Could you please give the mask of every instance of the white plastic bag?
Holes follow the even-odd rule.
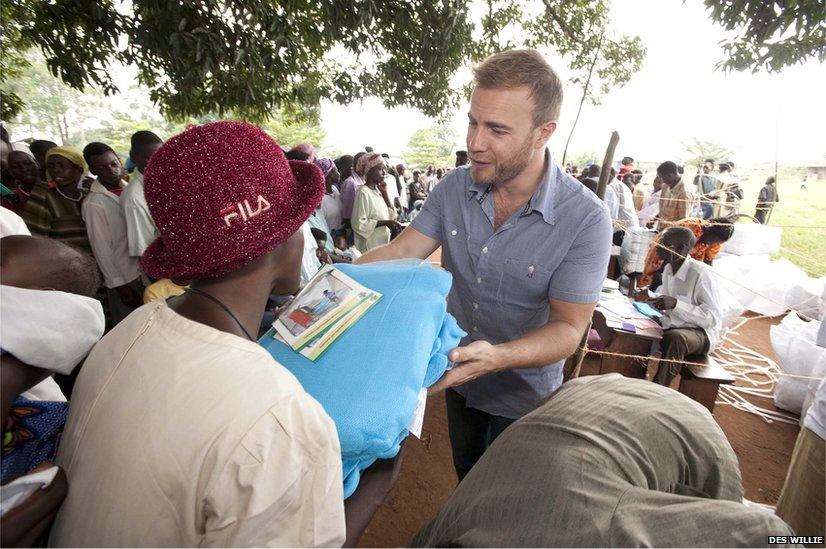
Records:
[[[745,309],[767,316],[778,316],[789,310],[789,301],[786,296],[790,289],[805,284],[808,277],[800,268],[785,259],[771,261],[768,255],[754,255],[744,256],[722,255],[714,260],[713,269],[718,274],[716,278],[724,289],[730,292]]]
[[[824,295],[826,295],[826,277],[822,277],[818,279],[807,277],[794,284],[787,290],[785,301],[788,307],[806,316],[811,319],[821,318],[824,313]]]
[[[640,227],[638,228],[628,228],[625,234],[620,251],[619,262],[622,273],[626,274],[635,273],[642,273],[645,266],[645,260],[652,241],[656,236],[656,231]]]
[[[806,322],[793,313],[789,313],[777,326],[770,327],[770,336],[773,349],[779,360],[782,375],[775,386],[774,402],[777,407],[801,415],[805,400],[811,400],[810,393],[814,394],[820,382],[826,375],[826,348],[819,347],[814,343],[821,325],[820,321]]]
[[[740,255],[772,254],[780,251],[782,228],[759,224],[738,224],[735,225],[735,229],[730,240],[723,244],[722,251],[729,254]]]

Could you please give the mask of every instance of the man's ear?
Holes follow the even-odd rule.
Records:
[[[535,149],[541,149],[545,147],[550,138],[556,130],[557,124],[556,120],[551,120],[541,125],[537,128],[538,132],[536,141],[535,142]]]

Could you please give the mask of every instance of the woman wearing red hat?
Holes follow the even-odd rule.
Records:
[[[304,392],[297,380],[254,341],[270,293],[286,295],[297,291],[303,243],[300,228],[319,203],[325,190],[321,170],[307,162],[287,161],[277,143],[258,128],[241,122],[219,122],[192,128],[168,141],[152,158],[145,172],[145,196],[160,236],[141,257],[142,270],[154,278],[192,279],[191,288],[181,297],[146,304],[127,317],[94,348],[78,378],[58,459],[65,468],[71,488],[52,530],[51,544],[64,546],[341,546],[345,538],[340,449],[335,427],[320,405]]]

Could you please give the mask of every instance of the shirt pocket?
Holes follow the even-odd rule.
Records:
[[[534,261],[511,258],[506,258],[502,268],[497,296],[497,301],[500,306],[510,310],[527,311],[534,312],[548,306],[549,299],[548,294],[551,272]]]
[[[455,263],[469,266],[474,273],[479,258],[481,245],[469,236],[464,227],[458,224],[452,223],[446,223],[445,228],[446,232],[443,247],[448,248],[450,255],[454,258]]]

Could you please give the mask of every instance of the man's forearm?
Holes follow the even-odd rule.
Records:
[[[391,242],[390,244],[385,245],[374,248],[363,254],[352,263],[359,264],[369,263],[373,262],[394,260],[403,258],[397,252]]]
[[[573,324],[562,320],[554,320],[518,339],[495,346],[501,357],[501,365],[500,370],[541,367],[567,358],[575,352],[583,335]]]

